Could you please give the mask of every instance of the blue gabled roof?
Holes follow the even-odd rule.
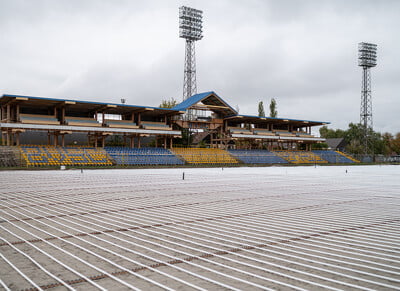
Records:
[[[219,96],[213,91],[209,91],[207,92],[199,93],[192,96],[182,102],[171,109],[174,110],[185,111],[192,106],[212,95],[219,99],[221,103],[228,107],[232,110],[232,113],[237,114],[236,110],[235,110],[226,102]]]
[[[180,110],[186,110],[193,105],[197,104],[199,102],[206,97],[214,93],[213,91],[208,91],[210,92],[207,92],[196,94],[190,97],[177,105],[170,109],[182,111]]]

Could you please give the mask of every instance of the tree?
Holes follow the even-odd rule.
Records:
[[[263,101],[260,101],[258,104],[258,116],[261,117],[265,117],[265,113],[264,108]]]
[[[349,145],[347,148],[348,151],[357,154],[364,154],[363,150],[364,150],[363,146],[364,138],[364,128],[362,124],[358,123],[359,124],[350,123],[349,128],[345,133],[345,138]],[[373,129],[369,128],[367,133],[368,139],[368,154],[385,154],[385,141],[381,134],[381,133],[373,131]]]
[[[273,118],[277,117],[278,113],[277,111],[277,107],[276,100],[273,98],[272,97],[270,104],[269,109],[270,107],[270,117],[274,117]]]
[[[324,138],[343,138],[347,141],[346,151],[347,151],[353,154],[364,154],[364,148],[363,144],[364,134],[364,129],[362,125],[354,123],[350,123],[347,130],[337,129],[330,129],[326,126],[320,127],[320,136]],[[384,154],[397,153],[400,148],[396,147],[395,140],[392,135],[387,133],[383,134],[376,132],[369,128],[368,134],[369,154]],[[400,134],[398,134],[399,140],[400,143]]]
[[[326,138],[344,138],[346,133],[346,131],[339,129],[330,129],[326,126],[322,126],[319,130],[320,134],[321,137]]]
[[[400,133],[397,133],[395,137],[392,142],[392,148],[393,152],[394,152],[398,154],[400,154]]]
[[[171,108],[175,107],[178,103],[174,98],[169,99],[171,100],[164,99],[159,106],[161,108]]]

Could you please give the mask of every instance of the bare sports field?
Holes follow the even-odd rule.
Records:
[[[175,169],[91,170],[47,171],[0,171],[0,290],[63,290],[67,289],[92,290],[168,289],[173,290],[205,289],[210,290],[255,290],[259,289],[288,290],[400,290],[400,166],[381,166],[315,167],[298,167]]]

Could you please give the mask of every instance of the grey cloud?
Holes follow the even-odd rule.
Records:
[[[266,107],[272,97],[277,98],[279,115],[287,117],[331,121],[334,128],[346,127],[349,122],[357,122],[359,118],[361,70],[357,65],[357,44],[360,40],[378,43],[378,66],[372,69],[374,123],[377,130],[399,132],[398,109],[400,105],[398,76],[400,72],[400,62],[397,56],[400,46],[396,28],[400,26],[400,1],[264,1],[260,0],[240,1],[127,1],[62,0],[54,1],[13,1],[2,0],[0,4],[0,93],[10,93],[117,102],[123,96],[130,104],[158,105],[162,99],[173,97],[181,101],[183,76],[184,40],[178,38],[177,15],[180,4],[204,10],[204,39],[196,44],[198,91],[214,90],[233,106],[239,105],[241,114],[256,114],[258,101],[263,100]]]

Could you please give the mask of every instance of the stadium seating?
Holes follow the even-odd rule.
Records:
[[[102,149],[98,149],[87,147],[57,147],[53,146],[29,145],[20,146],[21,156],[26,165],[35,167],[40,166],[58,166],[62,165],[71,166],[109,166],[113,164],[111,160],[107,157],[107,153]]]
[[[353,163],[356,162],[343,154],[342,153],[330,150],[315,150],[312,152],[318,155],[322,158],[330,163]]]
[[[230,154],[240,160],[244,163],[249,164],[273,164],[288,163],[287,161],[280,157],[274,154],[275,153],[270,151],[264,150],[250,150],[234,149],[236,150],[231,149],[233,150],[228,150]]]
[[[306,132],[302,131],[299,131],[295,132],[297,136],[302,137],[314,137],[314,136]]]
[[[274,153],[284,159],[291,163],[297,164],[318,163],[327,163],[327,161],[323,159],[319,156],[313,153],[314,152],[304,151],[275,151]]]
[[[142,128],[146,129],[159,130],[172,130],[172,128],[168,125],[163,122],[156,122],[146,121],[142,121],[141,124]]]
[[[58,166],[62,165],[71,166],[109,166],[113,164],[112,158],[117,165],[181,165],[186,163],[195,164],[237,164],[239,161],[247,164],[274,164],[293,163],[297,164],[316,163],[349,163],[360,162],[343,153],[329,150],[301,151],[281,151],[253,150],[231,150],[225,151],[220,149],[198,148],[175,148],[171,151],[163,148],[138,148],[116,147],[107,147],[104,149],[88,147],[78,147],[74,146],[68,147],[33,145],[24,145],[19,147],[21,154],[22,164],[29,167],[48,166]]]
[[[103,126],[97,120],[93,118],[75,117],[65,117],[65,122],[67,125],[78,126],[97,126],[95,127]]]
[[[20,153],[17,147],[9,146],[0,146],[0,168],[3,167],[17,167],[21,166],[20,157]]]
[[[108,127],[115,128],[140,128],[133,121],[129,120],[115,120],[105,119],[104,122]]]
[[[239,162],[227,152],[221,149],[199,148],[173,148],[173,152],[178,155],[191,164],[235,164]]]
[[[105,147],[105,149],[109,155],[113,158],[118,165],[181,165],[185,162],[175,156],[172,152],[166,149],[162,148],[139,148],[117,147]]]
[[[360,161],[347,154],[340,151],[335,151],[339,154],[342,155],[356,163],[360,163]]]
[[[229,131],[233,134],[252,134],[251,130],[246,128],[236,127],[229,127]]]
[[[21,123],[34,124],[57,125],[61,124],[60,123],[54,115],[49,115],[29,114],[21,114],[19,115],[20,121]]]
[[[254,134],[261,135],[274,136],[277,135],[273,132],[267,129],[259,128],[254,128],[253,131]]]
[[[274,130],[274,132],[280,136],[285,137],[292,137],[297,136],[294,133],[286,130]]]

